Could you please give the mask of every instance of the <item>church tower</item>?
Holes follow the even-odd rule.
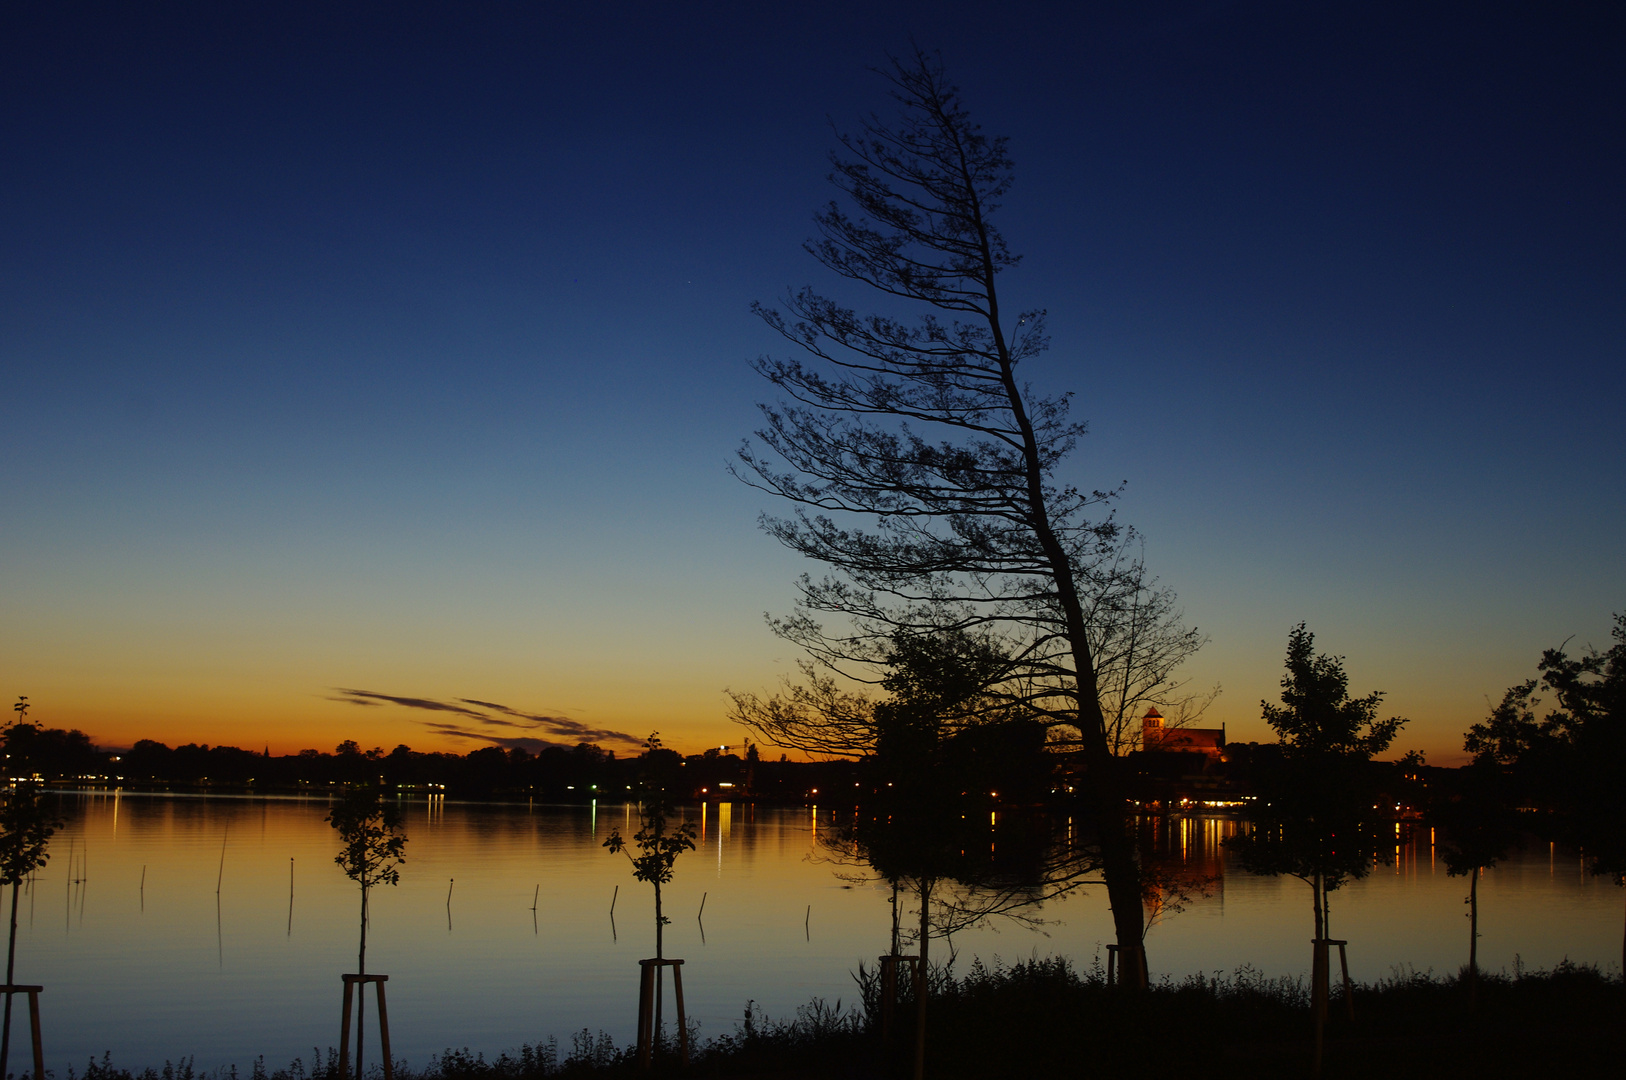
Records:
[[[1163,718],[1155,707],[1149,707],[1142,719],[1142,729],[1141,734],[1143,750],[1151,750],[1158,749],[1163,739],[1164,733]]]

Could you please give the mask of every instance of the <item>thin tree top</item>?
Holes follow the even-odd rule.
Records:
[[[832,152],[830,181],[844,192],[864,218],[852,217],[834,200],[815,218],[820,238],[805,245],[810,254],[837,273],[898,296],[922,300],[941,308],[993,317],[990,305],[992,275],[1019,262],[990,220],[1014,180],[1005,137],[987,138],[961,101],[958,87],[948,82],[939,59],[918,50],[908,61],[891,57],[891,67],[872,69],[892,84],[891,95],[903,108],[893,124],[872,115],[857,134],[837,133],[844,154]]]
[[[831,179],[844,197],[815,216],[818,233],[807,249],[834,273],[912,303],[903,314],[861,313],[809,288],[789,295],[781,310],[756,305],[756,313],[803,352],[801,359],[760,358],[754,366],[783,396],[761,409],[767,423],[755,434],[768,453],[746,442],[735,475],[794,504],[790,517],[763,516],[764,528],[788,547],[833,569],[838,577],[801,583],[801,613],[773,626],[825,663],[883,664],[898,632],[929,634],[996,621],[1022,629],[1028,650],[1016,659],[1042,681],[1072,681],[1076,657],[1064,654],[1083,632],[1062,619],[1089,567],[1107,566],[1120,534],[1110,515],[1091,521],[1087,510],[1114,497],[1109,491],[1085,492],[1050,480],[1055,466],[1074,448],[1085,427],[1068,419],[1068,396],[1034,396],[1016,379],[1015,366],[1047,348],[1041,311],[1003,315],[995,278],[1016,261],[990,218],[1011,182],[1005,143],[978,130],[936,60],[920,52],[884,71],[901,110],[892,123],[873,118],[856,134],[840,136]],[[812,616],[821,611],[852,619],[854,631],[826,635]]]
[[[1287,749],[1298,752],[1372,755],[1386,750],[1405,721],[1399,717],[1380,721],[1375,718],[1384,693],[1378,690],[1362,698],[1350,698],[1343,657],[1315,653],[1313,635],[1302,622],[1290,632],[1280,706],[1261,701],[1262,713]]]
[[[401,831],[401,817],[399,807],[383,800],[380,789],[371,785],[357,785],[347,789],[339,803],[331,810],[326,819],[339,834],[341,849],[334,862],[365,889],[377,884],[396,885],[399,879],[399,865],[405,862],[404,848],[408,838]]]
[[[0,790],[0,884],[15,886],[36,870],[45,866],[49,859],[47,845],[54,832],[64,824],[55,818],[40,800],[36,787],[28,784],[17,784]]]
[[[615,827],[602,846],[612,853],[625,853],[632,865],[635,879],[659,886],[672,880],[676,858],[684,851],[695,849],[695,828],[684,821],[669,829],[668,818],[681,813],[669,789],[678,782],[673,765],[681,765],[682,757],[663,747],[657,731],[647,738],[640,783],[638,804],[641,826],[632,841],[642,854],[635,856],[628,849],[628,842]]]

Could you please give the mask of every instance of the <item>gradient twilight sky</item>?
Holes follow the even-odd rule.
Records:
[[[1067,477],[1089,488],[1128,483],[1119,514],[1146,534],[1148,561],[1212,640],[1187,673],[1225,690],[1209,715],[1240,739],[1268,739],[1257,702],[1276,698],[1288,628],[1306,619],[1323,649],[1347,656],[1352,691],[1387,690],[1387,711],[1412,718],[1397,745],[1454,764],[1462,730],[1561,640],[1607,645],[1611,612],[1626,609],[1623,393],[1626,389],[1626,35],[1617,4],[1232,3],[376,4],[62,4],[8,5],[0,16],[0,382],[6,406],[0,492],[0,695],[29,694],[37,723],[81,727],[106,746],[146,737],[294,750],[339,742],[469,750],[488,738],[595,738],[622,753],[652,728],[680,750],[740,741],[721,690],[770,690],[798,657],[764,628],[763,611],[785,611],[801,563],[755,528],[771,501],[724,472],[766,389],[746,363],[783,343],[747,311],[801,283],[829,284],[800,246],[822,201],[831,128],[890,105],[870,68],[917,42],[938,51],[986,131],[1009,135],[1018,178],[999,223],[1025,263],[1004,280],[1006,306],[1049,308],[1053,350],[1025,374],[1041,390],[1070,389],[1091,430]]]

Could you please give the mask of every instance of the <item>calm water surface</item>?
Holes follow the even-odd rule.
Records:
[[[60,1076],[109,1050],[116,1064],[136,1068],[194,1054],[199,1067],[247,1066],[260,1054],[274,1067],[338,1042],[339,973],[355,970],[359,893],[338,868],[325,799],[189,797],[97,793],[56,795],[69,826],[52,841],[52,860],[21,897],[17,981],[40,984],[47,1063]],[[448,1046],[495,1052],[588,1027],[627,1043],[634,1032],[638,959],[653,954],[653,890],[631,878],[627,862],[600,847],[612,827],[637,831],[631,807],[494,806],[420,800],[406,803],[409,842],[400,885],[374,893],[367,970],[387,973],[393,1051],[418,1067]],[[887,949],[889,896],[881,886],[849,885],[819,853],[818,833],[832,827],[830,811],[724,806],[688,811],[701,833],[700,848],[681,857],[667,899],[666,955],[685,958],[685,1001],[706,1035],[731,1031],[748,998],[778,1016],[817,996],[854,1000],[853,970]],[[1302,975],[1309,967],[1310,895],[1300,882],[1225,873],[1220,840],[1236,826],[1223,819],[1190,818],[1145,824],[1169,858],[1199,873],[1221,875],[1212,896],[1152,928],[1147,945],[1154,976],[1253,966],[1269,974]],[[1574,856],[1536,844],[1481,878],[1481,961],[1486,967],[1549,966],[1567,957],[1619,971],[1623,890],[1590,878]],[[1456,971],[1466,955],[1465,880],[1448,878],[1424,832],[1387,866],[1334,895],[1332,933],[1350,940],[1351,974],[1366,981],[1402,969]],[[1087,968],[1112,938],[1104,890],[1096,888],[1045,907],[1043,934],[1005,924],[955,936],[959,964],[1060,953]]]

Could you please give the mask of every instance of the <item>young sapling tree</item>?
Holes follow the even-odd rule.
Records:
[[[31,784],[16,783],[0,790],[0,883],[11,886],[11,896],[6,985],[14,985],[18,900],[21,883],[37,869],[45,866],[49,857],[46,849],[50,838],[63,823],[54,818],[40,801],[37,789]],[[4,1007],[3,1030],[0,1034],[0,1077],[7,1076],[12,998],[8,993]]]
[[[624,853],[631,862],[635,879],[653,884],[655,897],[656,959],[663,959],[663,927],[671,922],[662,909],[662,887],[672,880],[676,858],[684,851],[695,849],[696,829],[687,822],[671,824],[680,813],[669,789],[677,780],[671,759],[682,760],[675,752],[664,749],[656,731],[647,740],[638,806],[641,827],[630,842],[640,853],[633,854],[617,827],[603,845],[612,853]]]
[[[342,847],[334,862],[359,884],[361,893],[360,932],[357,974],[364,974],[369,910],[369,891],[376,885],[397,885],[399,878],[398,866],[405,861],[403,853],[407,838],[403,831],[399,808],[383,801],[381,789],[372,785],[356,785],[346,791],[339,804],[325,818],[339,834]],[[357,1030],[357,1076],[361,1075],[362,1036],[364,1011],[358,1009]]]
[[[655,895],[656,960],[664,960],[663,929],[671,920],[663,914],[662,887],[672,880],[676,860],[682,852],[696,848],[696,831],[693,825],[679,820],[681,813],[672,794],[682,762],[681,756],[663,747],[656,731],[646,741],[638,801],[640,828],[630,843],[640,853],[635,856],[617,827],[603,845],[612,853],[624,853],[631,863],[635,879],[652,884]],[[661,1027],[661,971],[657,965],[654,985],[653,1040],[658,1046]]]
[[[1471,1007],[1477,1008],[1478,883],[1481,873],[1505,857],[1516,841],[1519,824],[1517,801],[1502,767],[1493,757],[1482,754],[1458,772],[1455,796],[1435,807],[1430,817],[1443,833],[1440,851],[1451,877],[1465,876],[1470,880],[1466,902],[1470,926],[1470,947],[1466,973]]]

